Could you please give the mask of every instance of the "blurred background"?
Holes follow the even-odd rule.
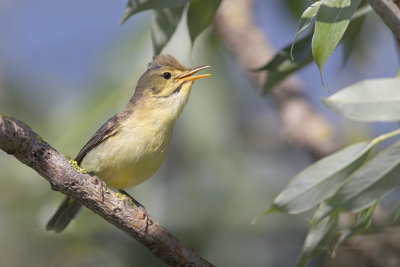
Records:
[[[238,66],[234,58],[221,42],[217,34],[211,28],[205,31],[192,47],[185,23],[181,23],[173,38],[164,51],[173,55],[187,66],[210,65],[213,76],[195,83],[188,105],[175,126],[173,139],[166,160],[154,177],[129,192],[146,207],[152,218],[168,229],[202,256],[218,266],[293,266],[303,243],[311,213],[300,216],[272,214],[262,218],[254,225],[249,224],[253,217],[265,210],[289,179],[313,161],[307,152],[287,141],[282,135],[282,123],[277,115],[276,106],[269,96],[261,96],[260,90]],[[27,0],[1,0],[0,8],[0,111],[23,121],[60,152],[73,157],[104,121],[123,108],[133,93],[137,80],[145,70],[152,57],[150,30],[151,10],[134,15],[123,25],[117,24],[127,3],[101,0],[73,1]],[[51,190],[48,183],[32,170],[0,150],[0,266],[164,266],[161,262],[139,244],[87,209],[61,234],[46,232],[44,226],[63,196]],[[332,92],[365,78],[390,77],[395,75],[398,63],[395,43],[389,31],[375,15],[368,15],[361,31],[359,47],[345,65],[342,60],[343,47],[338,47],[324,69],[324,82]],[[320,102],[319,98],[330,94],[322,87],[317,66],[311,64],[297,74],[297,82],[315,108],[333,124],[336,137],[343,145],[394,129],[395,124],[365,124],[350,122],[329,111]],[[298,10],[302,10],[313,1],[255,0],[253,15],[276,51],[291,42],[297,30]],[[312,266],[354,266],[355,262],[360,264],[357,256],[345,250],[340,250],[334,261],[323,255],[312,262]]]

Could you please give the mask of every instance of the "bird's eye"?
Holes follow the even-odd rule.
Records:
[[[165,72],[164,71],[163,76],[165,79],[170,79],[171,77],[171,73],[169,72]]]

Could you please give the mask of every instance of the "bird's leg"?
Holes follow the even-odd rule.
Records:
[[[145,232],[147,232],[148,226],[150,224],[152,224],[152,222],[147,212],[145,207],[139,202],[124,190],[123,189],[119,189],[118,191],[123,194],[130,198],[130,199],[137,208],[142,209],[143,215],[144,213],[144,217],[143,219],[145,220],[146,224],[145,228]]]

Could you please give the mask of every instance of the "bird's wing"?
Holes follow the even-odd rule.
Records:
[[[77,160],[78,165],[80,164],[82,160],[88,152],[109,137],[117,133],[118,131],[118,126],[121,121],[122,120],[129,116],[132,112],[131,110],[126,110],[117,114],[112,117],[100,127],[100,129],[96,132],[79,152],[75,159],[76,162]]]

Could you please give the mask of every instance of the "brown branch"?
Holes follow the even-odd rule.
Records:
[[[132,205],[128,198],[122,198],[117,196],[114,192],[110,190],[96,177],[78,171],[78,169],[71,166],[70,161],[44,141],[28,126],[19,120],[0,114],[0,149],[14,156],[23,163],[36,171],[49,182],[53,190],[58,191],[75,199],[88,208],[147,247],[154,255],[158,257],[165,263],[172,266],[213,266],[198,255],[192,250],[180,241],[165,229],[156,223],[151,222],[146,226],[145,218],[143,210]]]
[[[368,0],[369,3],[375,11],[396,37],[399,41],[400,39],[400,10],[395,3],[391,0]]]
[[[400,57],[399,57],[400,55],[400,38],[396,38],[397,42],[396,41],[397,45],[397,52],[399,59]],[[400,0],[395,0],[394,2],[399,9],[400,9]]]
[[[260,87],[265,83],[267,72],[251,72],[250,69],[255,69],[265,64],[276,53],[270,46],[264,33],[254,19],[253,11],[254,1],[250,0],[226,0],[222,2],[214,21],[214,26],[219,36],[228,48],[233,54],[242,68]],[[274,89],[271,95],[279,108],[279,113],[284,129],[284,134],[290,141],[306,150],[317,159],[333,152],[339,147],[339,144],[333,140],[333,130],[330,124],[319,114],[313,109],[308,100],[301,91],[297,82],[293,78],[289,78]]]

